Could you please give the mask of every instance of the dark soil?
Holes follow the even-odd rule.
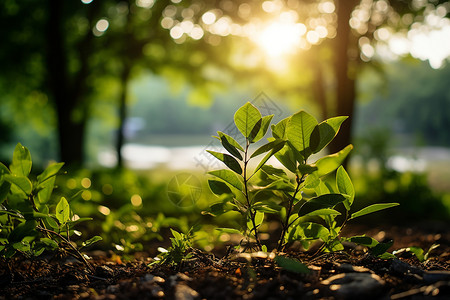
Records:
[[[345,235],[365,233],[379,240],[394,239],[395,243],[390,251],[410,246],[418,246],[427,249],[436,242],[441,245],[433,251],[429,260],[423,263],[408,252],[398,255],[398,259],[384,260],[372,257],[362,248],[349,245],[345,252],[319,254],[289,249],[285,255],[299,260],[309,266],[310,274],[299,274],[280,268],[273,260],[273,255],[263,253],[215,255],[197,250],[192,251],[193,256],[178,267],[163,266],[159,265],[148,267],[152,259],[147,253],[136,254],[134,259],[124,263],[120,257],[113,254],[99,251],[91,253],[95,273],[90,273],[82,263],[68,259],[62,261],[48,260],[31,260],[16,258],[11,263],[1,262],[0,269],[0,299],[181,299],[443,299],[450,299],[450,228],[440,225],[435,228],[433,226],[410,228],[393,227],[384,229],[375,229],[354,227]]]

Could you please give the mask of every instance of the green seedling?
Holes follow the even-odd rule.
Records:
[[[375,204],[351,213],[351,208],[355,198],[355,191],[350,178],[342,164],[354,146],[349,145],[337,153],[331,154],[312,161],[312,155],[320,152],[334,139],[346,117],[331,118],[319,123],[314,117],[302,110],[276,124],[270,124],[273,116],[262,116],[259,110],[250,103],[246,103],[234,114],[234,122],[239,133],[234,137],[219,131],[217,138],[228,153],[207,151],[229,168],[209,172],[214,178],[207,181],[211,190],[220,200],[212,205],[207,213],[215,216],[234,211],[239,212],[241,217],[241,228],[220,228],[221,232],[242,234],[248,245],[254,243],[257,250],[267,249],[260,240],[260,229],[267,214],[275,216],[280,223],[281,231],[278,241],[277,250],[281,251],[290,243],[299,240],[306,250],[312,243],[318,240],[323,241],[323,251],[338,251],[344,249],[340,235],[342,229],[348,221],[384,209],[398,205],[394,203]],[[251,149],[257,141],[261,141],[270,127],[273,136],[256,149]],[[280,169],[266,163],[273,156],[285,167]],[[249,162],[256,159],[256,168],[250,169]]]
[[[156,260],[153,264],[167,264],[173,266],[180,266],[184,260],[188,259],[192,256],[189,252],[192,246],[192,240],[193,238],[191,229],[187,234],[178,232],[170,228],[173,237],[169,239],[171,240],[171,247],[167,249],[161,247],[157,248],[160,253],[156,258]]]
[[[56,163],[49,165],[34,181],[30,176],[32,165],[31,155],[28,149],[19,143],[14,150],[12,162],[9,168],[0,162],[0,257],[8,259],[18,253],[22,254],[27,257],[36,257],[42,254],[45,250],[52,251],[57,251],[71,255],[82,262],[92,271],[94,270],[80,250],[102,239],[98,235],[86,241],[78,248],[72,239],[73,235],[82,235],[74,228],[78,223],[93,219],[89,218],[81,218],[72,211],[69,202],[65,197],[61,197],[57,203],[53,203],[52,195],[55,185],[56,176],[60,173],[63,163]]]
[[[406,248],[402,248],[393,252],[394,255],[399,254],[403,252],[409,252],[415,255],[417,259],[421,262],[425,262],[429,260],[431,251],[439,247],[441,245],[437,244],[433,244],[426,252],[423,248],[415,246],[413,246]]]

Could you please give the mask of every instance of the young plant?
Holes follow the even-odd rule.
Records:
[[[162,264],[166,264],[176,266],[181,266],[182,262],[187,259],[191,257],[189,250],[191,249],[193,236],[192,235],[192,229],[186,234],[178,232],[170,228],[173,237],[169,239],[171,240],[171,248],[167,249],[161,247],[157,249],[161,252],[160,253],[157,258],[157,259],[153,264],[157,263]]]
[[[253,239],[258,250],[266,249],[259,237],[259,228],[263,222],[265,214],[275,215],[280,223],[281,231],[278,241],[277,250],[282,251],[288,243],[299,240],[305,248],[318,239],[324,241],[324,249],[328,251],[342,250],[343,248],[339,235],[347,221],[364,215],[397,205],[396,203],[374,204],[350,215],[350,210],[355,198],[354,188],[349,176],[341,165],[352,149],[352,144],[339,151],[310,163],[311,156],[320,152],[334,139],[346,117],[331,118],[320,123],[312,116],[303,110],[271,126],[272,136],[268,141],[253,152],[250,152],[250,145],[260,140],[265,136],[273,116],[262,117],[258,109],[249,103],[245,103],[236,113],[234,117],[235,125],[244,138],[242,146],[235,138],[218,131],[218,138],[229,154],[207,151],[221,161],[230,169],[216,170],[208,173],[216,177],[208,182],[212,192],[220,198],[220,202],[211,205],[209,213],[217,215],[232,211],[238,211],[241,215],[241,229],[229,228],[218,229],[225,232],[234,233],[240,232],[248,240]],[[264,153],[267,153],[253,170],[249,170],[249,161]],[[284,167],[283,169],[266,164],[273,155]],[[336,171],[335,182],[330,182],[330,174]],[[342,219],[338,225],[338,215]]]
[[[56,176],[60,171],[64,163],[55,163],[50,165],[34,180],[30,179],[32,164],[30,151],[19,143],[14,150],[12,163],[8,169],[4,164],[0,163],[0,257],[10,258],[18,252],[28,257],[35,257],[41,255],[45,250],[58,251],[71,255],[81,261],[92,271],[92,267],[79,250],[102,239],[98,235],[86,241],[78,248],[71,239],[74,234],[78,235],[82,234],[74,229],[75,225],[84,221],[91,220],[91,218],[81,218],[72,212],[68,200],[62,196],[56,205],[52,203],[51,195],[55,186]]]

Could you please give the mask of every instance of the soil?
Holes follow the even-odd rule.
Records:
[[[310,271],[308,274],[291,272],[278,266],[270,253],[225,253],[224,248],[211,252],[205,252],[193,249],[191,258],[178,267],[148,264],[153,261],[151,253],[136,253],[134,259],[127,261],[112,253],[97,251],[89,253],[95,272],[89,272],[84,265],[74,260],[68,259],[58,261],[47,259],[29,260],[17,257],[8,263],[0,262],[0,299],[204,299],[450,299],[450,230],[446,225],[428,226],[379,228],[351,227],[345,236],[364,233],[379,240],[394,239],[394,244],[390,251],[410,246],[419,246],[425,249],[436,243],[440,245],[426,262],[421,262],[409,252],[399,254],[397,259],[384,260],[370,256],[365,249],[348,244],[345,251],[333,253],[319,253],[300,251],[294,248],[286,250],[285,256],[298,260],[307,265]]]

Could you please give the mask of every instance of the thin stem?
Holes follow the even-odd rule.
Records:
[[[65,244],[69,246],[74,253],[71,253],[71,255],[80,260],[88,267],[90,271],[94,273],[95,270],[92,266],[79,251],[76,247],[71,244],[67,239],[60,234],[52,230],[44,228],[38,226],[37,229],[48,234],[51,234],[56,236],[62,240]]]
[[[288,210],[286,214],[286,218],[284,223],[284,225],[282,221],[282,227],[283,225],[282,231],[278,244],[277,251],[281,251],[284,246],[283,241],[288,229],[292,223],[288,224],[290,216],[291,216],[292,212],[294,199],[295,199],[297,195],[300,190],[300,185],[303,183],[304,179],[304,175],[302,175],[301,179],[297,176],[296,180],[297,184],[295,191],[291,198],[289,200]]]
[[[247,167],[249,159],[247,159],[248,155],[248,151],[250,144],[247,138],[246,140],[246,146],[244,156],[244,174],[243,174],[245,193],[244,192],[245,196],[247,202],[248,208],[250,214],[250,218],[252,222],[255,239],[259,250],[262,250],[262,246],[259,237],[256,225],[255,219],[256,213],[253,209],[250,202],[248,190],[248,184],[247,171]]]

